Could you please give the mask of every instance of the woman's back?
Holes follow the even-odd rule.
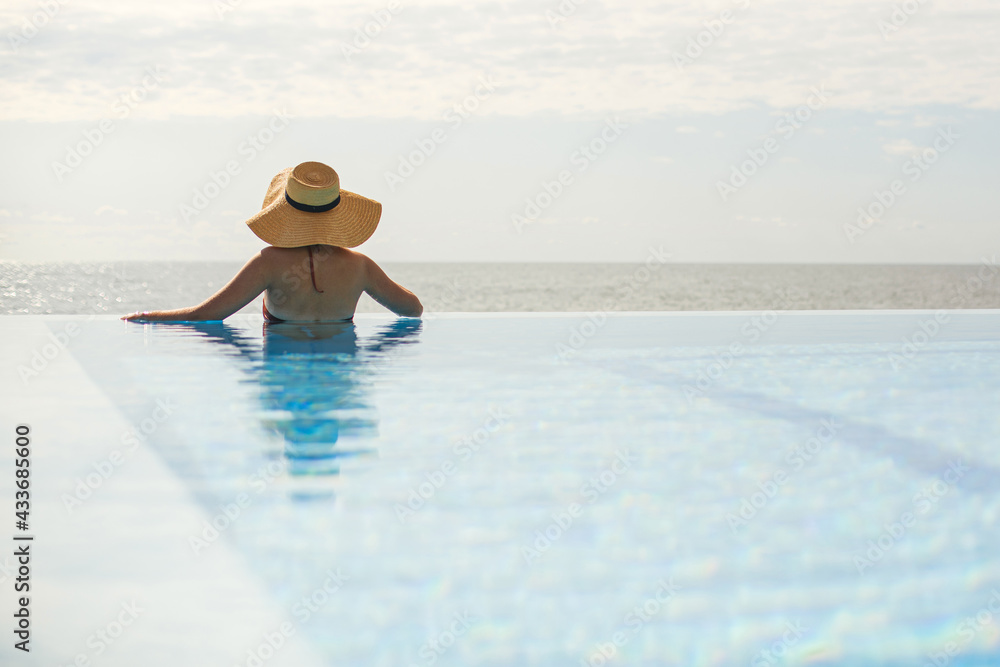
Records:
[[[323,245],[315,245],[301,248],[284,248],[268,247],[261,251],[268,275],[264,301],[265,312],[272,320],[309,321],[327,321],[350,320],[353,316],[362,293],[366,292],[377,301],[391,310],[401,314],[419,315],[422,308],[414,295],[388,278],[377,264],[364,255],[345,248]]]
[[[323,245],[296,248],[266,248],[260,251],[269,268],[269,278],[264,300],[265,312],[271,320],[322,321],[348,320],[352,318],[361,295],[366,287],[366,270],[364,256],[346,249]]]

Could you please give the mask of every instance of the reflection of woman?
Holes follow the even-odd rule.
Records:
[[[357,359],[357,336],[353,323],[330,323],[305,326],[285,323],[265,326],[263,347],[264,361],[259,373],[262,426],[283,440],[285,457],[293,474],[330,474],[338,471],[340,457],[362,454],[369,450],[357,440],[377,436],[377,418],[366,400],[362,366]]]
[[[418,317],[422,314],[422,305],[416,296],[390,279],[377,264],[366,256],[347,249],[360,245],[373,234],[381,216],[381,204],[340,188],[339,177],[332,168],[317,162],[307,162],[281,172],[272,179],[261,211],[246,221],[252,232],[271,245],[254,256],[226,286],[198,306],[173,310],[132,313],[121,318],[134,321],[190,321],[221,320],[236,312],[264,292],[263,314],[271,322],[293,321],[320,322],[351,321],[362,292],[399,315]]]
[[[283,439],[285,456],[292,474],[334,474],[339,471],[339,458],[373,451],[360,441],[377,436],[377,417],[369,401],[366,387],[373,371],[394,347],[415,341],[421,326],[420,320],[401,319],[379,329],[373,336],[359,340],[354,323],[265,323],[262,363],[249,363],[244,368],[260,382],[261,425]],[[193,324],[193,328],[214,342],[233,346],[252,362],[257,360],[256,347],[236,330],[224,324]]]

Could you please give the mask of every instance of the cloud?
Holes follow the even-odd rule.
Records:
[[[71,120],[113,118],[113,104],[144,80],[146,67],[162,66],[170,77],[134,109],[136,117],[208,116],[227,117],[269,113],[278,105],[301,117],[439,119],[442,112],[474,91],[480,76],[489,75],[504,83],[489,101],[489,113],[518,116],[555,113],[570,116],[617,113],[634,117],[684,113],[722,113],[758,105],[783,110],[801,105],[811,87],[825,84],[832,95],[828,107],[883,112],[938,104],[1000,110],[1000,50],[983,46],[1000,41],[1000,18],[988,0],[928,4],[886,41],[876,25],[887,18],[888,8],[862,0],[812,4],[793,0],[754,0],[696,60],[679,72],[672,59],[719,14],[700,4],[637,3],[631,0],[584,3],[554,29],[544,15],[558,3],[527,0],[468,4],[450,0],[408,0],[383,28],[363,41],[358,35],[372,19],[373,6],[366,2],[343,2],[332,12],[325,0],[294,0],[280,4],[240,2],[222,16],[205,0],[131,4],[120,0],[74,0],[13,53],[6,54],[0,119]],[[30,3],[0,11],[0,34],[14,33],[36,8]],[[346,46],[358,52],[345,58]]]
[[[76,218],[59,214],[55,214],[46,212],[40,212],[30,216],[30,219],[38,222],[47,223],[72,223]]]
[[[927,225],[920,221],[913,219],[915,220],[904,221],[896,225],[896,230],[905,232],[915,230],[918,231],[927,231]]]
[[[122,216],[127,215],[128,211],[124,209],[116,208],[110,205],[106,204],[97,208],[94,212],[94,216],[100,216],[106,213]]]
[[[909,156],[917,153],[920,149],[908,139],[897,139],[882,143],[882,148],[884,152],[890,155],[905,156]]]

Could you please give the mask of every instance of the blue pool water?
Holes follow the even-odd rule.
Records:
[[[115,604],[138,596],[148,611],[100,656],[101,664],[156,664],[163,649],[200,656],[198,664],[241,665],[895,665],[1000,663],[1000,448],[1000,311],[896,312],[448,315],[422,321],[360,315],[354,325],[269,327],[249,316],[227,324],[137,325],[99,317],[23,317],[6,334],[5,421],[32,421],[39,441],[52,440],[35,464],[43,494],[38,532],[47,554],[39,570],[45,601],[38,632],[63,638],[39,650],[49,664],[69,664],[78,653],[96,656],[86,637],[114,618]],[[88,494],[77,488],[119,449],[122,462]],[[30,361],[54,336],[67,346],[32,375]]]

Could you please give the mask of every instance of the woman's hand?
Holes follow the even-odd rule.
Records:
[[[198,320],[192,316],[194,309],[190,308],[182,308],[184,309],[169,310],[139,311],[122,316],[120,319],[127,321],[138,322],[188,321]]]

